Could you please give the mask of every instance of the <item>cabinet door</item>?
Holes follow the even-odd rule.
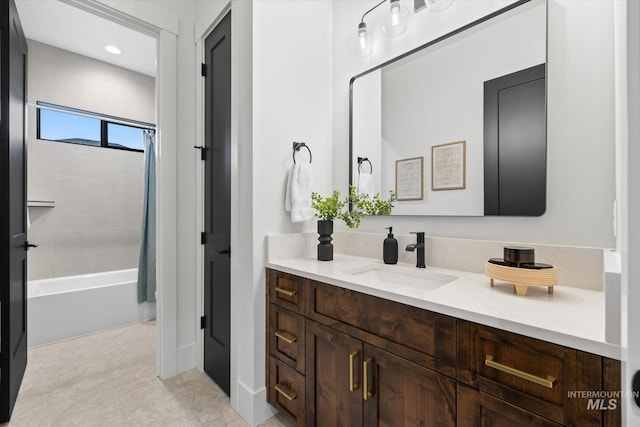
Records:
[[[458,427],[560,427],[561,425],[545,419],[532,413],[498,399],[477,390],[459,384],[457,390],[458,402]]]
[[[453,379],[372,346],[364,343],[363,380],[363,396],[367,396],[364,402],[364,426],[423,426],[452,427],[456,425],[456,383]]]
[[[362,361],[362,342],[347,335],[307,319],[306,329],[307,333],[306,342],[306,387],[307,401],[306,426],[362,426],[362,387],[361,383],[362,375],[361,367]]]

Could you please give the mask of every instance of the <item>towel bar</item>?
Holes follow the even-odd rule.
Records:
[[[357,157],[358,169],[358,174],[360,174],[361,170],[361,166],[364,161],[368,162],[370,166],[370,172],[368,173],[372,174],[372,164],[370,160],[368,158],[364,157]]]
[[[312,155],[311,151],[307,145],[303,142],[293,142],[293,157],[294,165],[296,162],[296,157],[295,159],[296,152],[300,150],[303,147],[307,149],[309,153],[309,163],[313,162],[312,161]]]

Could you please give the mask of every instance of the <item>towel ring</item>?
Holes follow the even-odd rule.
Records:
[[[307,145],[303,142],[293,142],[293,157],[294,165],[296,162],[296,158],[295,156],[297,151],[299,151],[303,147],[307,149],[309,153],[309,159],[310,159],[309,163],[311,164],[312,160],[312,155],[311,151]]]
[[[372,165],[371,161],[367,158],[359,157],[357,157],[358,169],[358,174],[360,174],[361,170],[362,163],[366,161],[367,162],[369,163],[370,167],[370,174],[372,174]]]

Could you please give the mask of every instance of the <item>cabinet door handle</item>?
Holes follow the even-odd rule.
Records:
[[[275,332],[275,336],[280,339],[281,339],[286,342],[286,343],[291,344],[295,343],[297,341],[297,337],[293,335],[280,330],[279,330]]]
[[[287,400],[291,401],[296,400],[297,396],[295,393],[291,394],[287,393],[284,389],[282,384],[279,383],[275,385],[275,387],[276,391],[286,398]]]
[[[282,288],[276,286],[275,289],[276,292],[279,293],[286,295],[291,297],[296,295],[298,291],[294,290],[289,290]]]
[[[354,381],[354,359],[358,356],[359,352],[357,351],[352,351],[349,356],[349,377],[350,375],[349,382],[349,391],[353,391],[357,390],[359,386]]]
[[[486,355],[485,361],[485,365],[498,370],[515,376],[529,381],[549,388],[553,388],[556,381],[556,377],[549,375],[545,378],[539,377],[534,375],[511,367],[494,361],[494,357],[491,355]]]
[[[368,374],[369,366],[372,362],[372,360],[369,356],[369,358],[365,359],[363,363],[363,396],[364,400],[366,400],[370,399],[373,395],[373,394],[369,389],[369,381]]]

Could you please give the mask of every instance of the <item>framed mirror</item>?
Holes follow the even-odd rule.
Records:
[[[536,216],[544,213],[546,193],[546,47],[547,8],[545,0],[528,0],[514,3],[490,15],[352,78],[350,84],[350,184],[367,183],[368,192],[379,192],[384,196],[389,188],[406,195],[397,201],[393,215],[479,216],[488,215],[511,215]],[[488,86],[502,100],[504,86],[496,85],[496,81],[509,81],[515,75],[529,75],[524,70],[542,70],[542,77],[526,95],[511,91],[509,108],[498,108],[507,101],[495,103],[493,114],[485,101]],[[515,203],[514,193],[505,192],[507,188],[519,188],[530,183],[536,192],[535,203],[526,195],[520,198],[535,206],[512,209],[501,208],[500,201]],[[505,124],[514,115],[520,119],[512,123],[510,130],[536,127],[536,142],[527,135],[514,144],[508,140],[506,128],[496,128],[497,123]],[[535,102],[536,122],[531,124],[532,102]],[[534,166],[529,166],[532,151],[537,155]],[[513,114],[513,105],[522,105],[521,111]],[[519,103],[511,100],[519,95]]]

